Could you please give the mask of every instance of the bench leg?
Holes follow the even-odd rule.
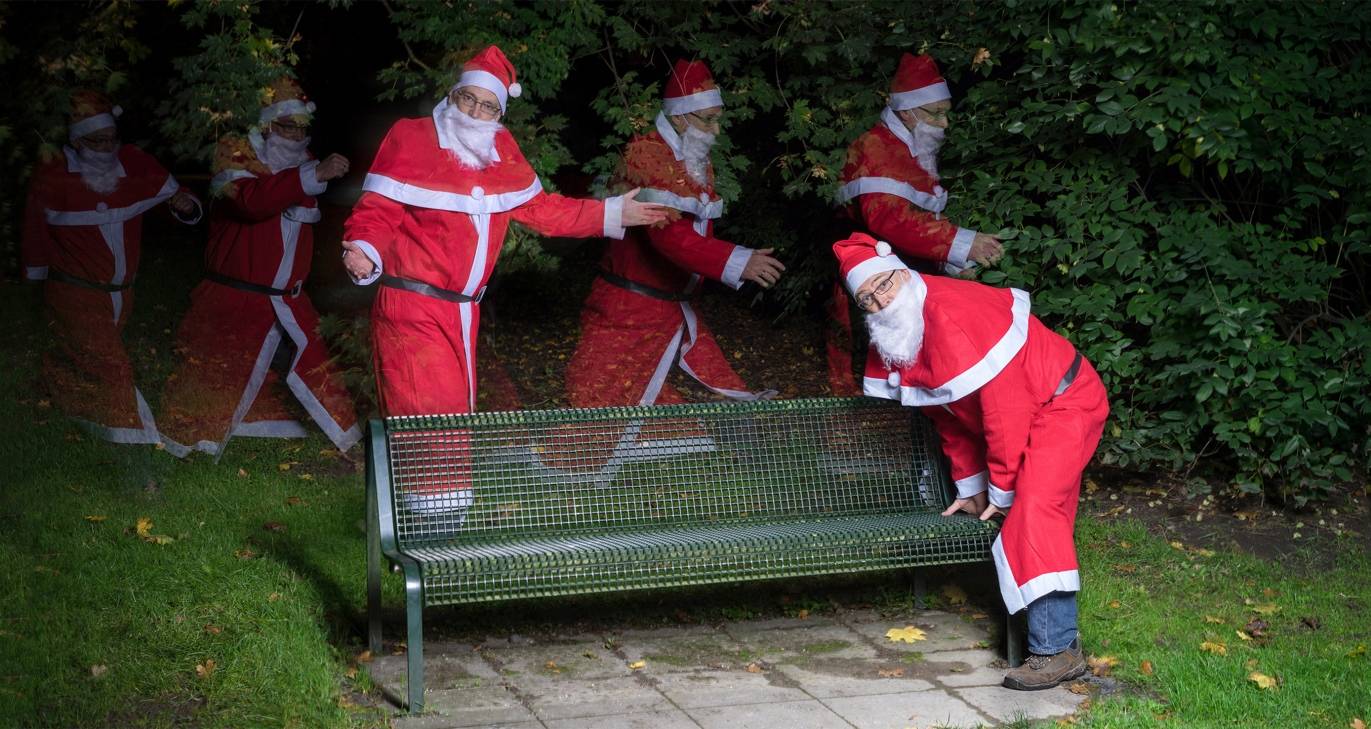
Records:
[[[913,568],[912,580],[914,595],[914,608],[918,610],[922,610],[926,609],[926,584],[924,576],[924,571],[918,568]]]
[[[407,652],[408,672],[407,686],[408,692],[408,709],[411,714],[417,714],[423,710],[424,700],[424,676],[422,636],[422,610],[423,606],[422,583],[416,570],[412,572],[406,569]]]
[[[1020,626],[1022,621],[1019,616],[1006,613],[1006,658],[1010,668],[1017,668],[1023,663],[1024,657],[1025,636]]]
[[[374,498],[368,498],[368,509],[367,524],[368,536],[367,559],[367,602],[368,624],[368,648],[375,657],[382,654],[381,596],[382,559],[377,522],[376,506]]]

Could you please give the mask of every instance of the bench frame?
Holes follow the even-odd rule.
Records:
[[[369,423],[369,436],[366,440],[367,568],[368,646],[373,655],[379,655],[383,649],[381,612],[382,568],[386,561],[390,561],[393,570],[403,575],[405,583],[407,650],[407,708],[411,714],[422,712],[424,704],[424,684],[422,612],[424,605],[424,590],[421,564],[400,552],[394,528],[395,516],[392,498],[381,499],[381,494],[393,494],[387,433],[383,419],[372,419]],[[1022,621],[1014,616],[1005,615],[1006,655],[1009,665],[1014,668],[1022,663],[1025,642]],[[950,503],[954,495],[943,458],[938,458],[930,465],[943,490],[944,502]],[[920,567],[910,567],[915,595],[915,606],[920,609],[924,606],[925,584]]]

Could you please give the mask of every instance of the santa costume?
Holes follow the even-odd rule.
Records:
[[[662,107],[652,131],[629,142],[618,182],[625,188],[641,187],[638,199],[667,206],[678,213],[670,223],[631,231],[623,239],[610,242],[581,315],[581,340],[568,368],[567,385],[571,404],[578,407],[683,403],[683,397],[665,381],[674,365],[714,392],[739,401],[774,396],[774,392],[752,393],[730,366],[708,328],[700,321],[691,302],[698,297],[704,279],[716,280],[736,290],[743,284],[741,276],[754,250],[715,237],[713,228],[723,211],[723,203],[714,188],[713,167],[706,156],[692,175],[682,139],[667,118],[724,105],[721,94],[704,62],[678,60],[666,84]],[[685,135],[698,132],[688,126]]]
[[[914,261],[921,270],[940,270],[953,276],[974,265],[967,259],[976,231],[958,226],[942,216],[948,197],[941,185],[937,165],[937,152],[944,130],[920,122],[913,133],[895,113],[951,99],[951,93],[931,56],[904,53],[891,83],[889,101],[878,123],[849,146],[836,201],[859,228],[888,243],[898,254]],[[855,394],[851,358],[851,328],[848,298],[838,283],[828,309],[835,325],[827,342],[831,385],[838,394]]]
[[[897,366],[886,363],[874,344],[867,358],[864,393],[920,408],[936,424],[960,499],[988,491],[989,502],[1009,513],[992,547],[1002,597],[1011,615],[1050,593],[1075,593],[1080,586],[1073,534],[1082,471],[1095,452],[1108,412],[1106,392],[1094,369],[1067,340],[1046,327],[1030,311],[1030,295],[1018,289],[1000,289],[965,280],[911,272],[899,294],[911,296],[908,332],[923,339],[914,360]],[[853,292],[876,273],[908,270],[888,245],[859,232],[833,246],[846,287]]]
[[[152,414],[135,380],[121,337],[132,309],[133,287],[140,260],[143,214],[176,194],[181,186],[155,159],[134,145],[126,144],[109,153],[66,145],[61,156],[38,167],[31,181],[21,245],[25,278],[44,282],[44,299],[53,346],[44,359],[44,377],[56,405],[103,439],[122,443],[157,443],[159,434]],[[96,91],[73,92],[69,134],[72,141],[114,126],[122,110]],[[201,218],[198,199],[195,212],[190,217],[171,211],[182,223],[193,224]]]
[[[214,201],[205,256],[206,277],[192,293],[192,304],[177,332],[177,351],[182,360],[166,386],[162,416],[164,441],[168,450],[180,457],[194,450],[221,455],[232,436],[302,437],[308,433],[288,403],[292,398],[340,451],[348,450],[361,436],[352,402],[318,332],[319,315],[301,288],[310,271],[313,239],[312,224],[321,219],[316,197],[327,188],[316,176],[317,161],[307,152],[307,143],[262,134],[275,119],[307,124],[316,108],[292,79],[276,81],[256,127],[246,136],[231,135],[219,141],[211,184]]]
[[[400,120],[389,130],[363,183],[364,192],[345,225],[344,238],[363,251],[376,268],[358,284],[380,283],[371,318],[374,364],[382,409],[388,415],[472,412],[476,402],[476,353],[481,301],[511,221],[518,221],[544,235],[575,237],[622,237],[622,196],[602,201],[573,199],[546,192],[510,132],[496,123],[492,147],[477,150],[486,156],[474,159],[460,132],[472,121],[444,98],[429,117]],[[488,46],[467,62],[452,90],[475,86],[495,94],[502,109],[522,92],[512,65],[498,47]]]

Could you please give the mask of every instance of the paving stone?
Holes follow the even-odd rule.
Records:
[[[645,662],[642,671],[649,674],[669,672],[694,671],[711,668],[721,669],[740,668],[751,660],[743,645],[734,640],[723,632],[702,628],[698,633],[678,632],[657,637],[646,637],[624,636],[616,642],[616,648],[625,658],[626,664],[641,660]]]
[[[671,673],[653,678],[656,688],[678,706],[684,708],[752,704],[802,700],[812,698],[800,689],[774,683],[773,678],[763,673],[755,674],[742,671],[704,671],[695,673]]]
[[[570,719],[550,720],[543,723],[548,729],[699,729],[699,725],[686,714],[677,708],[664,711],[631,713],[609,716]]]
[[[1001,687],[971,687],[955,690],[962,698],[985,713],[1000,721],[1011,721],[1022,717],[1033,720],[1064,716],[1073,713],[1086,696],[1074,694],[1062,687],[1047,690],[1026,692],[1012,690]]]
[[[651,687],[630,676],[613,678],[587,680],[577,679],[550,680],[538,677],[519,681],[514,686],[540,720],[572,718],[609,716],[630,713],[660,711],[672,708],[667,699]]]
[[[393,720],[393,729],[464,729],[472,725],[458,724],[453,724],[450,719],[439,715],[426,714],[416,717],[403,717]],[[482,729],[543,729],[545,724],[535,721],[530,722],[481,724]]]
[[[903,617],[893,617],[872,622],[847,621],[851,628],[867,637],[886,649],[897,651],[926,653],[940,651],[972,649],[990,641],[989,629],[982,624],[965,621],[959,616],[939,611],[919,611]],[[909,643],[889,641],[885,633],[892,628],[901,628],[912,625],[926,632],[926,640]]]
[[[424,668],[426,688],[431,690],[472,688],[499,684],[499,676],[479,655],[466,646],[456,650],[444,650],[438,646],[425,646]],[[387,688],[393,688],[400,695],[405,695],[407,679],[407,655],[377,657],[366,667],[373,681]]]
[[[946,686],[956,687],[979,686],[1000,686],[1007,668],[994,650],[987,649],[933,652],[924,654],[924,659],[933,665],[949,663],[964,665],[964,670],[952,672],[939,667],[937,671],[939,681]]]
[[[425,698],[425,712],[442,718],[441,727],[485,727],[494,725],[515,724],[536,721],[536,717],[523,706],[516,696],[502,686],[493,686],[473,689],[427,690]]]
[[[833,711],[859,729],[904,729],[911,727],[952,726],[957,727],[975,727],[984,724],[984,719],[973,706],[943,691],[931,690],[875,696],[858,696],[827,699],[823,702]]]
[[[813,671],[793,665],[782,664],[776,668],[809,694],[820,699],[836,697],[878,695],[922,691],[934,688],[933,684],[921,679],[904,677],[881,678],[877,674],[876,664],[861,677]]]
[[[812,625],[800,624],[785,628],[759,629],[752,622],[728,627],[726,631],[752,652],[772,662],[794,662],[803,665],[805,660],[817,657],[857,659],[875,659],[879,653],[868,644],[861,634],[845,626],[833,623]]]
[[[506,678],[517,675],[530,675],[557,678],[597,679],[628,675],[629,671],[624,660],[604,648],[601,641],[584,641],[571,643],[546,643],[533,646],[511,646],[503,648],[492,648],[485,651],[487,658],[501,668],[501,675]]]
[[[738,706],[693,708],[685,711],[704,729],[851,729],[851,725],[816,700],[754,704]]]

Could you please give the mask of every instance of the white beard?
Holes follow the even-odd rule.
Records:
[[[912,133],[915,155],[920,165],[934,177],[938,177],[938,152],[944,141],[945,135],[945,129],[933,126],[917,120]]]
[[[479,120],[458,109],[455,105],[449,104],[441,113],[439,119],[443,126],[446,136],[455,142],[455,146],[449,151],[463,166],[478,170],[486,168],[496,160],[495,136],[503,126],[496,120]]]
[[[707,184],[709,171],[711,163],[710,152],[716,140],[716,135],[705,132],[688,123],[680,137],[680,146],[687,173],[693,181],[702,186]]]
[[[866,321],[871,340],[883,360],[888,366],[903,368],[914,364],[921,349],[924,330],[922,303],[915,294],[915,286],[907,280],[892,301],[878,312],[866,314]]]
[[[275,173],[291,168],[297,167],[308,160],[308,146],[311,140],[307,137],[298,141],[287,139],[279,135],[273,134],[267,136],[264,142],[264,157],[263,162]]]
[[[99,152],[85,148],[79,148],[77,154],[81,165],[80,176],[83,182],[89,189],[102,195],[108,195],[116,189],[119,183],[121,167],[118,160],[117,151],[105,152]]]

